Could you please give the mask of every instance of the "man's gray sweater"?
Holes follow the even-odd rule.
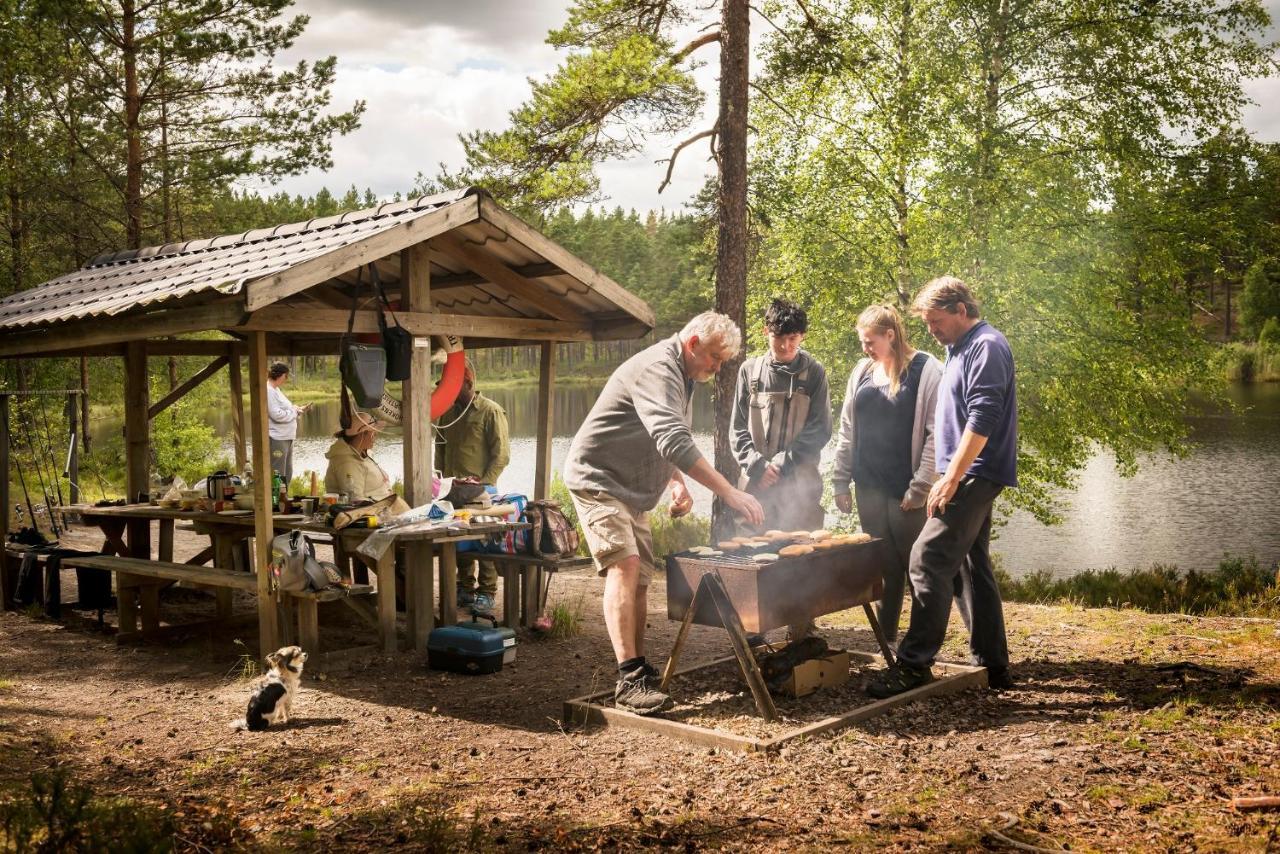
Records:
[[[630,358],[613,373],[572,442],[565,465],[565,483],[572,490],[599,490],[641,512],[655,508],[675,469],[686,472],[703,457],[694,442],[691,427],[692,380],[686,374],[678,335],[657,343]]]

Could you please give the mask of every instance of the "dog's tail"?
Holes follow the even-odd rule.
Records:
[[[245,717],[234,719],[230,724],[230,728],[234,731],[244,731],[248,729],[248,725]]]

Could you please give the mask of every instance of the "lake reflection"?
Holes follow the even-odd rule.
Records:
[[[995,547],[1011,574],[1018,575],[1044,568],[1062,576],[1088,568],[1149,566],[1155,562],[1199,569],[1216,568],[1224,553],[1255,554],[1268,564],[1280,558],[1280,525],[1272,501],[1280,492],[1280,383],[1235,388],[1232,395],[1249,410],[1240,415],[1200,416],[1189,418],[1198,447],[1184,460],[1155,455],[1143,459],[1138,475],[1127,479],[1117,475],[1110,455],[1098,454],[1085,468],[1078,488],[1070,497],[1065,524],[1049,529],[1024,512],[1015,513],[1000,531]],[[498,483],[503,491],[532,492],[535,453],[536,385],[485,392],[507,410],[512,433],[512,461]],[[295,450],[295,473],[311,469],[324,474],[326,451],[337,428],[338,405],[336,401],[318,404],[304,416]],[[563,386],[556,392],[553,467],[560,472],[572,436],[596,399],[600,386]],[[710,387],[699,386],[695,400],[694,424],[697,443],[708,458],[712,457]],[[372,455],[395,477],[403,468],[402,439],[396,428],[380,437]],[[710,493],[692,483],[697,513],[710,513]],[[224,410],[207,413],[221,435],[230,435],[229,417]],[[828,447],[823,459],[829,466],[832,448]]]

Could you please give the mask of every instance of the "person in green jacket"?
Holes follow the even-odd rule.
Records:
[[[474,365],[467,359],[462,387],[453,405],[440,419],[436,431],[436,465],[444,477],[472,477],[485,484],[494,485],[510,461],[510,443],[507,416],[502,407],[477,391]],[[477,586],[475,562],[462,556],[458,567],[457,605],[479,613],[492,614],[497,590],[497,568],[492,562],[479,561],[479,581]]]

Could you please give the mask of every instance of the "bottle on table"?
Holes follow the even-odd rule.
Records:
[[[346,499],[342,499],[342,503],[355,503],[357,500],[355,485],[353,475],[349,472],[345,477],[344,487]]]

